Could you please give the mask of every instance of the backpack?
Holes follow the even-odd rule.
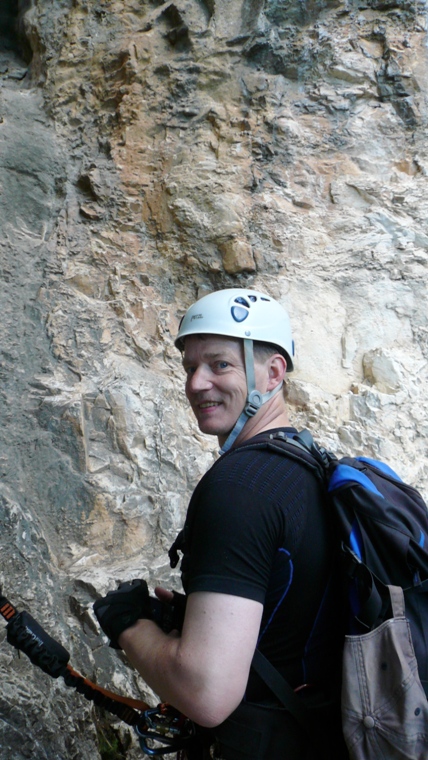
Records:
[[[428,752],[428,513],[426,504],[415,489],[402,481],[388,465],[365,457],[345,457],[341,459],[316,444],[308,430],[295,434],[281,431],[269,434],[261,440],[243,445],[253,448],[266,448],[298,461],[313,471],[325,486],[328,502],[337,528],[340,558],[340,572],[343,577],[345,593],[344,605],[348,608],[342,672],[342,728],[351,760],[426,760]],[[301,702],[284,679],[257,649],[252,666],[302,726],[309,726]]]

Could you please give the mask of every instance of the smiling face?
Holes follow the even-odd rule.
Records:
[[[202,432],[218,436],[220,444],[224,441],[236,422],[245,405],[247,393],[247,385],[242,341],[219,336],[203,336],[193,335],[185,339],[183,365],[186,372],[186,395]]]

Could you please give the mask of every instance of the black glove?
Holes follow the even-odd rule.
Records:
[[[6,627],[7,635],[7,641],[17,649],[23,652],[28,656],[32,663],[40,667],[43,671],[56,678],[64,672],[70,656],[66,649],[58,642],[48,635],[44,629],[40,626],[28,612],[22,611],[13,617]]]
[[[111,648],[120,649],[118,639],[121,633],[140,619],[153,619],[149,594],[147,583],[139,578],[129,582],[121,583],[117,590],[108,592],[106,596],[99,599],[93,605],[94,612],[102,629],[109,639]]]

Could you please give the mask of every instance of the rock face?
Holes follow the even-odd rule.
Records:
[[[179,358],[172,341],[185,308],[197,297],[219,287],[246,285],[270,292],[290,311],[297,346],[296,369],[287,386],[290,409],[295,426],[309,425],[321,441],[338,452],[363,452],[386,460],[427,495],[427,320],[428,202],[426,6],[406,0],[339,3],[335,0],[294,3],[283,0],[21,0],[6,0],[0,9],[1,392],[0,495],[3,594],[29,611],[70,650],[73,665],[91,679],[135,696],[148,694],[125,660],[104,646],[90,608],[95,598],[122,580],[141,576],[179,587],[179,579],[170,571],[165,552],[181,525],[191,489],[216,456],[216,442],[199,434],[185,404]],[[93,710],[81,697],[18,658],[1,633],[0,758],[8,759],[140,758],[132,733]]]

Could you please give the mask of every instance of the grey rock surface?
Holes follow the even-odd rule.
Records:
[[[340,454],[351,451],[385,459],[426,495],[428,491],[427,317],[428,199],[426,8],[422,3],[284,2],[277,0],[150,1],[8,0],[0,10],[0,195],[1,379],[0,442],[1,582],[3,591],[18,607],[28,609],[70,652],[74,667],[98,683],[132,696],[156,700],[122,657],[106,647],[92,614],[92,602],[121,580],[139,577],[179,588],[179,576],[169,568],[166,551],[181,526],[191,490],[216,457],[216,442],[199,433],[185,404],[180,358],[172,344],[181,316],[193,299],[215,288],[237,285],[266,289],[289,309],[297,345],[296,370],[286,388],[294,425],[310,427],[320,440]],[[76,693],[37,670],[7,644],[3,627],[0,633],[0,759],[107,760],[107,742],[117,743],[116,760],[141,757],[132,731],[102,715]]]

